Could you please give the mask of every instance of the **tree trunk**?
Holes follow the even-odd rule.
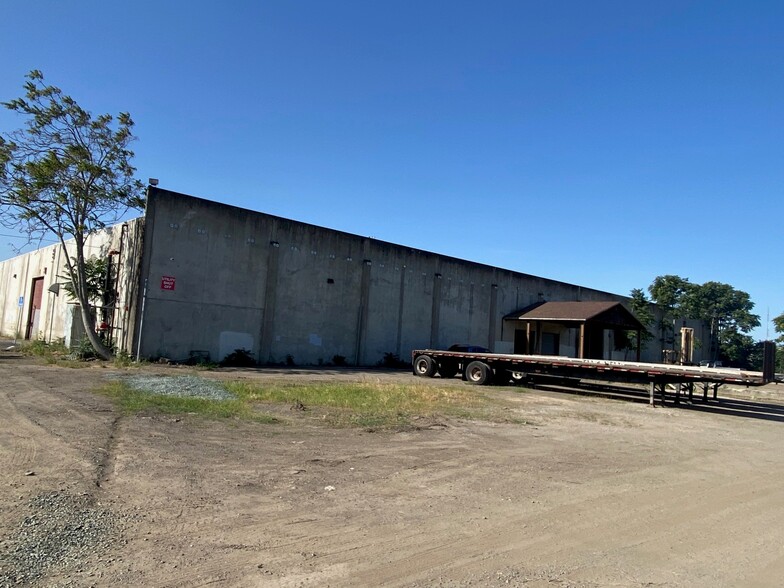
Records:
[[[89,303],[83,303],[80,296],[80,303],[82,319],[85,329],[87,337],[97,355],[105,360],[111,360],[113,357],[111,350],[104,344],[95,330],[95,322],[92,315]]]
[[[80,305],[82,320],[87,337],[96,354],[101,358],[105,360],[111,360],[113,357],[111,350],[106,346],[95,331],[95,321],[92,315],[90,303],[87,297],[87,286],[84,263],[84,248],[83,237],[77,235],[75,239],[77,252],[76,259],[76,272],[74,273],[72,265],[68,255],[67,250],[64,250],[66,262],[69,267],[71,276],[76,275],[77,283],[72,283]]]

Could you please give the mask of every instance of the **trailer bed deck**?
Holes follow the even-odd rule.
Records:
[[[644,384],[649,385],[651,405],[657,388],[664,397],[665,387],[669,384],[676,385],[678,397],[683,386],[691,399],[695,384],[702,383],[706,399],[708,386],[713,386],[714,399],[719,386],[725,384],[758,386],[768,383],[762,372],[748,371],[738,369],[609,360],[586,359],[558,356],[455,352],[428,349],[412,351],[414,374],[422,376],[433,376],[438,370],[444,375],[454,375],[459,368],[469,381],[476,383],[490,383],[488,378],[473,378],[468,372],[470,366],[488,367],[491,374],[502,374],[507,373],[529,375],[541,374],[558,377]],[[430,358],[433,367],[429,370],[420,369],[423,357]]]

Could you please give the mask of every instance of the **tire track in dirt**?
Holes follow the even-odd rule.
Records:
[[[222,439],[201,433],[200,439],[209,464],[200,477],[216,480],[225,478],[232,493],[242,494],[232,497],[232,509],[228,512],[222,504],[227,495],[205,508],[186,511],[186,516],[179,517],[161,501],[163,496],[150,497],[149,512],[156,512],[155,523],[170,537],[190,537],[186,552],[211,553],[210,557],[191,557],[186,570],[178,571],[176,586],[206,585],[213,581],[230,584],[231,578],[241,579],[250,573],[252,578],[278,585],[284,569],[289,573],[305,560],[300,556],[271,557],[270,548],[265,546],[275,536],[277,544],[284,536],[289,545],[302,543],[307,537],[301,530],[290,527],[293,521],[302,529],[299,515],[267,493],[254,499],[255,492],[264,491],[265,487],[241,486],[244,490],[236,490],[232,485],[250,474],[243,472],[238,463],[218,463],[212,456],[215,447]],[[141,422],[130,421],[131,430],[124,433],[124,438],[136,440],[137,445],[119,447],[119,478],[111,490],[134,493],[133,487],[147,484],[147,480],[139,477],[142,460],[157,463],[163,458],[166,465],[157,481],[159,488],[175,487],[190,479],[190,463],[184,462],[180,452],[192,443],[187,434],[177,437],[156,431],[145,436],[153,442],[149,444],[134,430]],[[360,470],[366,459],[380,460],[391,449],[375,454],[351,455],[332,454],[327,451],[316,457],[301,453],[298,445],[278,444],[276,450],[289,452],[292,456],[286,461],[294,466],[264,472],[265,479],[272,479],[277,486],[266,491],[285,494],[291,483],[303,484],[302,476],[311,476],[308,486],[315,486],[314,490],[305,490],[304,501],[297,501],[297,513],[312,506],[318,512],[317,503],[330,500],[323,490],[323,477],[344,474],[355,464]],[[345,521],[323,540],[340,543],[346,531]],[[398,467],[387,475],[371,477],[378,484],[388,484],[390,475],[394,477],[403,469]],[[422,463],[421,457],[399,455],[399,461]],[[168,583],[163,576],[148,576],[147,581],[155,584]],[[243,550],[226,547],[228,536],[235,538],[233,543],[243,545]],[[200,529],[212,529],[210,540],[201,536]],[[445,462],[428,457],[427,467]],[[350,535],[356,538],[362,527],[357,527]],[[161,444],[163,438],[172,438],[172,444]],[[345,550],[357,549],[362,545],[348,545]],[[142,546],[149,553],[154,553],[154,547]],[[263,569],[255,567],[261,562],[267,562]],[[347,486],[339,483],[341,491]]]
[[[291,550],[315,551],[320,554],[308,562],[310,566],[318,564],[329,567],[332,574],[345,573],[349,569],[333,559],[351,554],[352,569],[362,569],[368,550],[368,528],[360,525],[353,529],[350,519],[357,513],[335,512],[327,495],[320,493],[307,495],[306,501],[293,513],[288,510],[276,514],[267,510],[264,517],[253,516],[241,511],[242,521],[231,517],[231,533],[247,545],[258,546],[268,564],[266,569],[286,569],[286,577],[296,576],[303,563],[290,555]],[[435,441],[426,443],[427,449],[423,456],[422,447],[393,446],[371,454],[374,460],[396,457],[399,463],[390,465],[387,473],[380,475],[376,473],[363,481],[367,489],[357,500],[370,499],[376,503],[385,503],[385,509],[394,508],[395,501],[402,501],[399,508],[405,508],[404,499],[414,490],[436,502],[441,496],[459,493],[460,489],[449,489],[455,482],[472,477],[476,465],[502,453],[483,442],[470,444],[441,435]],[[418,544],[420,532],[409,533],[410,527],[395,510],[388,519],[383,509],[372,506],[363,508],[377,511],[372,528],[372,551],[394,552],[396,544]],[[336,463],[346,467],[356,465],[361,470],[363,461],[368,454],[357,456],[341,455],[309,460],[308,471],[318,478],[320,472],[333,470]],[[224,565],[214,567],[200,562],[190,566],[187,583],[205,577],[223,577],[227,572]],[[226,516],[203,517],[191,512],[192,529],[221,527],[227,525]],[[298,513],[308,509],[319,514],[314,520],[301,522]],[[169,522],[167,526],[173,534],[187,533],[187,528]],[[359,489],[340,484],[338,493],[351,493]],[[279,540],[263,549],[264,541],[273,535]],[[302,567],[303,572],[313,576],[314,570],[309,567]],[[469,459],[455,457],[455,453],[472,455]],[[324,533],[325,525],[334,528],[334,532]],[[291,522],[297,522],[296,533],[292,533]],[[325,578],[323,569],[318,577]],[[288,462],[297,463],[293,456]]]
[[[38,451],[38,443],[36,439],[36,433],[41,428],[29,419],[18,418],[18,411],[13,401],[13,395],[0,395],[0,415],[3,415],[2,420],[3,425],[0,429],[0,472],[10,473],[35,462]]]
[[[252,545],[259,545],[266,536],[273,535],[279,539],[258,553],[267,563],[265,570],[286,570],[285,577],[277,579],[274,585],[288,585],[296,578],[311,578],[311,585],[317,585],[313,577],[324,581],[350,572],[351,568],[335,558],[347,558],[349,562],[365,560],[370,540],[373,550],[394,551],[396,542],[416,541],[418,533],[408,535],[409,528],[404,521],[385,523],[386,517],[379,511],[371,532],[366,526],[352,524],[346,512],[335,513],[327,505],[330,501],[324,493],[311,497],[310,503],[319,515],[311,520],[302,520],[288,511],[256,520],[252,518],[233,523],[233,533]],[[394,507],[394,497],[410,495],[410,490],[427,491],[429,486],[437,486],[432,492],[432,500],[438,500],[439,495],[451,493],[448,486],[470,474],[471,466],[460,467],[459,461],[454,458],[454,441],[440,440],[429,445],[426,457],[419,456],[412,450],[410,455],[396,455],[407,464],[383,476],[374,477],[367,491],[375,502],[391,501],[386,507]],[[313,551],[319,552],[306,562],[290,556],[291,549],[298,550]],[[199,576],[224,573],[224,567],[213,568],[197,565],[195,569]],[[497,453],[483,447],[473,452],[471,461],[482,462],[486,456]],[[194,521],[195,525],[214,525],[214,521]],[[350,455],[338,460],[348,465],[351,461]],[[339,491],[352,492],[351,488],[341,484]],[[333,532],[324,533],[325,526],[332,527]],[[321,466],[333,460],[319,460]],[[399,519],[400,515],[395,511],[392,518]],[[439,458],[434,458],[434,452],[443,455]],[[319,509],[318,503],[328,507]],[[390,449],[391,456],[398,453]],[[296,522],[296,530],[290,526]],[[188,575],[189,581],[195,578]]]
[[[15,561],[30,557],[42,564],[44,572],[57,574],[62,561],[75,566],[76,560],[91,557],[92,551],[86,547],[93,538],[103,546],[114,539],[108,536],[99,540],[99,525],[91,514],[80,524],[73,523],[65,507],[60,508],[58,500],[74,500],[85,505],[100,504],[95,494],[100,477],[107,466],[99,456],[112,431],[111,412],[108,402],[85,391],[101,382],[105,374],[96,372],[80,374],[78,378],[62,378],[70,372],[32,363],[24,365],[0,362],[0,484],[12,487],[17,499],[13,502],[4,499],[0,508],[0,536],[6,538],[3,556]],[[24,542],[30,533],[31,525],[52,526],[54,534],[62,532],[69,542],[54,541],[58,548],[36,557],[34,549],[30,554]],[[31,519],[30,509],[34,503],[48,505]],[[94,512],[96,517],[107,511],[98,507]],[[71,552],[63,546],[65,542],[76,551]],[[110,459],[111,455],[104,452],[104,459]],[[112,520],[113,514],[106,514],[107,520]]]
[[[420,533],[414,532],[410,534],[404,525],[374,525],[373,530],[373,548],[380,550],[385,554],[394,553],[396,545],[415,546],[417,552],[428,552],[424,558],[426,567],[433,563],[433,550],[439,549],[438,542],[433,540],[433,535],[437,537],[440,533],[436,514],[436,524],[427,524],[428,538],[420,541]],[[319,536],[317,531],[319,527],[329,524],[329,519],[322,518],[321,520],[313,521],[312,535],[310,529],[299,529],[304,532],[300,537],[294,538],[294,543],[299,540],[306,541],[309,537],[316,537],[314,544],[320,548],[320,543],[329,543],[330,547],[325,557],[344,551],[359,551],[360,555],[355,563],[357,568],[363,568],[362,553],[368,550],[362,548],[360,543],[335,544],[335,537],[339,538],[340,534],[326,536],[324,535]],[[521,522],[525,525],[525,518],[519,518],[519,513],[514,513],[515,516],[509,517],[509,511],[517,505],[512,505],[505,509],[495,509],[498,519],[502,516],[508,520],[516,521],[512,525],[517,527]],[[460,549],[454,542],[447,542],[442,547],[446,553],[444,561],[450,561]],[[567,518],[579,517],[582,511],[586,509],[583,503],[578,503],[570,512],[566,512]],[[549,529],[547,525],[542,529],[546,534],[546,541],[550,541],[558,532],[566,532],[562,529]],[[623,487],[628,486],[627,480],[620,476],[608,479],[609,483]],[[425,478],[418,481],[417,486],[423,486],[439,478],[444,479],[444,474],[439,474],[429,481]],[[652,479],[658,478],[658,468],[651,468],[647,473],[643,472],[642,477],[646,475]],[[399,560],[392,564],[392,576],[399,576],[401,570]],[[691,490],[687,483],[682,488],[674,487],[670,490],[676,494],[680,492],[687,493]],[[465,525],[465,529],[470,529],[470,517],[477,518],[476,515],[485,513],[473,513],[468,516]],[[651,518],[655,517],[656,503],[646,508],[651,514]],[[461,471],[464,476],[472,476],[469,466]],[[508,537],[514,538],[515,533],[506,533],[503,542],[505,543],[509,541]],[[423,472],[413,469],[408,473],[413,476]],[[481,453],[475,457],[480,463],[485,457]],[[366,579],[375,578],[376,569],[372,575],[357,583],[361,584]],[[489,534],[496,534],[499,529],[490,529]],[[504,551],[499,545],[495,548],[500,554]],[[402,484],[398,490],[405,491],[406,484]],[[601,499],[603,494],[597,494],[593,500]],[[387,488],[390,493],[394,495],[395,489]],[[561,460],[563,464],[569,465],[569,460]],[[684,464],[684,469],[690,469],[690,464]],[[466,544],[465,538],[461,538],[460,543]],[[606,520],[613,520],[608,516],[602,517]],[[535,518],[536,513],[532,513],[530,517]],[[472,532],[468,532],[468,542]],[[278,544],[277,548],[285,547]],[[635,472],[635,475],[640,475],[640,472]],[[563,496],[557,499],[563,501]],[[457,533],[462,537],[462,531]],[[419,524],[419,528],[426,526]],[[616,508],[610,503],[612,509]],[[661,487],[661,482],[656,483]],[[640,506],[634,506],[639,510]],[[497,518],[495,515],[489,518]],[[335,521],[336,526],[340,526]],[[451,535],[455,535],[454,530]],[[435,542],[436,547],[432,547]],[[386,577],[382,575],[382,579]]]
[[[38,444],[33,436],[20,435],[15,432],[9,432],[11,437],[10,450],[10,460],[0,458],[0,467],[4,467],[8,471],[16,471],[22,469],[27,469],[36,462],[36,458],[38,454]]]
[[[37,470],[36,475],[43,475],[49,471],[73,474],[78,471],[84,478],[90,469],[88,465],[101,443],[101,419],[88,407],[80,407],[52,384],[46,387],[39,384],[36,372],[48,369],[33,365],[26,371],[5,369],[6,365],[0,364],[0,405],[3,425],[0,431],[0,456],[7,468],[23,466]],[[86,439],[77,439],[75,432],[88,435]]]
[[[43,432],[38,424],[21,414],[14,400],[17,393],[11,390],[19,390],[29,383],[19,377],[7,377],[2,379],[11,389],[4,387],[0,394],[0,487],[12,488],[21,501],[28,492],[26,488],[35,484],[34,476],[41,473],[38,460],[40,438]],[[0,513],[0,530],[3,534],[15,525],[19,517],[19,504],[13,505],[4,501]]]
[[[17,398],[12,409],[35,419],[48,433],[32,437],[39,440],[34,460],[45,465],[41,475],[24,480],[23,494],[41,482],[69,480],[105,503],[142,513],[129,532],[121,563],[103,563],[101,583],[129,586],[393,586],[484,586],[511,585],[636,586],[649,581],[664,586],[691,586],[765,585],[784,568],[783,454],[779,424],[614,402],[519,395],[520,414],[542,425],[522,426],[452,421],[440,431],[369,432],[329,429],[304,421],[278,426],[150,415],[116,418],[104,400],[83,392],[100,374],[59,372],[37,367],[32,371],[30,397]],[[31,422],[19,440],[0,430],[0,459],[11,459],[9,448],[37,430]],[[3,373],[0,363],[0,411],[4,410]],[[30,459],[32,448],[19,445],[22,459]],[[73,482],[74,471],[83,472],[84,480]],[[61,377],[65,389],[52,392]],[[6,500],[1,511],[16,508]]]
[[[4,415],[3,426],[0,430],[0,471],[10,473],[34,463],[38,452],[38,444],[32,430],[37,427],[31,420],[17,422],[12,416],[18,412],[13,400],[15,394],[0,394],[0,415]]]
[[[119,438],[118,440],[121,417],[118,413],[112,420],[108,427],[106,448],[98,448],[101,456],[96,465],[94,482],[96,487],[101,488],[106,484],[110,482],[111,478],[114,473],[114,466]]]
[[[575,554],[626,549],[656,549],[663,552],[674,541],[690,544],[711,538],[714,549],[737,545],[737,537],[726,536],[717,538],[710,533],[720,519],[733,520],[739,516],[749,518],[750,523],[760,523],[754,516],[756,509],[766,514],[759,517],[769,521],[771,511],[784,500],[780,486],[773,480],[744,480],[730,484],[707,488],[702,484],[687,483],[666,488],[675,496],[700,496],[699,501],[656,501],[640,505],[639,498],[629,493],[611,494],[536,514],[508,516],[502,525],[491,525],[468,536],[434,539],[432,527],[427,539],[414,533],[401,542],[414,547],[413,552],[394,558],[352,577],[347,585],[363,586],[368,584],[402,586],[439,576],[465,576],[471,570],[478,572],[477,562],[487,559],[503,560],[507,566],[524,560],[527,566],[574,558]],[[784,512],[770,522],[784,521]],[[560,520],[569,521],[568,528],[561,524]]]
[[[367,477],[364,490],[342,506],[332,503],[335,496],[309,492],[300,506],[281,510],[280,503],[263,501],[262,515],[252,509],[250,495],[231,517],[221,517],[218,509],[191,514],[189,524],[169,522],[169,533],[181,534],[208,527],[217,535],[213,541],[202,540],[202,561],[195,561],[173,586],[198,585],[309,585],[411,585],[414,581],[427,585],[436,577],[482,577],[491,569],[520,569],[520,561],[535,559],[529,567],[532,577],[580,577],[582,567],[598,569],[592,551],[594,542],[601,546],[606,576],[623,575],[632,586],[622,555],[633,560],[641,550],[663,551],[673,541],[671,529],[659,528],[642,544],[638,537],[667,510],[672,529],[679,530],[677,521],[706,518],[706,527],[691,534],[679,532],[683,542],[702,542],[713,525],[740,515],[732,506],[732,500],[768,511],[778,500],[770,485],[768,499],[760,482],[758,499],[733,489],[728,495],[729,504],[717,502],[726,481],[711,475],[721,457],[712,455],[701,465],[680,455],[663,464],[637,467],[622,474],[591,481],[572,500],[568,480],[558,477],[563,471],[578,480],[581,460],[567,452],[552,457],[547,469],[532,472],[540,477],[557,476],[545,494],[534,494],[534,487],[519,494],[520,501],[536,495],[537,505],[512,503],[458,515],[449,514],[450,503],[428,517],[371,511],[405,506],[405,497],[419,492],[418,501],[460,494],[508,458],[529,459],[521,451],[447,436],[439,444],[410,438],[412,445],[402,450],[386,439],[387,448],[369,453],[374,461],[398,460]],[[338,466],[347,467],[363,462],[343,453],[323,454],[307,462],[315,481]],[[343,516],[364,498],[372,500],[362,513]],[[236,465],[227,464],[225,474],[212,471],[206,475],[240,475]],[[648,503],[638,489],[646,486],[659,497]],[[350,496],[360,488],[344,482],[337,491]],[[679,498],[698,494],[710,507]],[[711,521],[707,515],[714,507],[727,514]],[[297,465],[296,452],[283,461]],[[269,477],[284,483],[279,471]],[[550,560],[563,562],[556,569],[548,564]],[[711,483],[717,483],[716,494],[710,494]],[[559,444],[569,438],[558,432]],[[590,467],[605,467],[594,459]],[[232,548],[229,538],[244,548]],[[316,554],[306,559],[297,552]],[[462,456],[450,455],[449,447]],[[179,451],[178,444],[166,450]],[[287,449],[282,443],[275,451]],[[311,520],[301,520],[309,512]],[[593,511],[592,518],[581,518]],[[293,533],[291,522],[298,522]]]
[[[780,499],[775,481],[757,481],[754,493],[744,480],[729,484],[709,472],[722,459],[716,455],[700,466],[689,459],[678,464],[675,475],[667,466],[654,466],[604,479],[579,500],[570,500],[568,490],[559,488],[537,498],[543,506],[527,506],[526,513],[515,512],[516,504],[468,514],[458,531],[453,518],[441,524],[438,512],[431,518],[405,519],[385,524],[355,525],[341,518],[328,502],[314,495],[301,509],[231,521],[232,533],[250,547],[244,553],[222,556],[220,549],[215,550],[223,564],[196,563],[180,584],[219,581],[240,586],[251,578],[258,585],[317,585],[334,581],[342,585],[405,585],[434,578],[434,570],[447,577],[479,577],[489,565],[519,568],[519,562],[532,554],[539,563],[534,575],[547,573],[546,560],[585,560],[587,566],[597,568],[589,553],[595,544],[607,543],[602,549],[607,559],[621,552],[632,553],[645,549],[664,550],[677,535],[687,544],[706,540],[713,526],[742,515],[741,503],[768,513]],[[392,507],[395,497],[415,487],[428,488],[436,496],[461,477],[475,478],[481,470],[472,470],[494,452],[472,451],[472,457],[461,464],[456,458],[432,459],[433,446],[425,459],[374,478],[366,493]],[[662,509],[669,511],[670,528],[659,527],[642,543],[638,537],[660,518]],[[272,576],[259,577],[248,561],[249,552],[257,555]],[[705,520],[704,528],[692,525],[692,533],[679,532],[679,520]],[[219,519],[215,515],[194,520],[192,528],[215,527]],[[659,499],[648,502],[634,491],[647,483]],[[291,555],[298,550],[309,550],[317,554],[305,563]],[[566,455],[557,460],[563,468],[574,468],[577,461]],[[558,569],[558,575],[580,567],[575,561]],[[480,527],[475,526],[478,514],[487,514],[489,522]],[[264,536],[276,535],[279,541],[264,547]],[[310,520],[300,520],[305,511],[319,514]],[[585,511],[594,513],[590,519],[580,520]],[[571,521],[569,528],[558,522],[562,519]],[[700,501],[679,498],[699,495]],[[297,523],[296,533],[290,532],[293,521]],[[752,526],[763,521],[750,517]],[[623,571],[623,560],[614,569]],[[500,525],[491,524],[500,518],[505,522]],[[473,450],[470,446],[460,447],[461,451]],[[428,478],[428,469],[436,471]],[[557,510],[548,503],[559,504]]]

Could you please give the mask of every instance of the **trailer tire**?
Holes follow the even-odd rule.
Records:
[[[527,375],[523,372],[517,371],[512,371],[511,373],[511,377],[514,382],[519,383],[526,379]]]
[[[429,355],[419,355],[414,359],[413,368],[414,375],[422,377],[433,377],[438,369],[436,362]]]
[[[466,367],[464,371],[464,379],[471,383],[479,385],[485,385],[490,384],[493,378],[493,370],[486,363],[479,361],[471,361]]]

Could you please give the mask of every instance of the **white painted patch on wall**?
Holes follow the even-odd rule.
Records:
[[[312,345],[320,347],[322,346],[322,339],[319,335],[315,334],[310,334],[309,337],[309,343]]]
[[[64,344],[70,349],[76,346],[77,341],[72,340],[73,330],[74,310],[75,306],[68,305],[64,314],[64,325],[63,329],[64,335]]]
[[[228,331],[222,331],[219,336],[219,361],[223,360],[226,356],[238,349],[245,349],[254,354],[254,339],[252,335],[248,333]]]

